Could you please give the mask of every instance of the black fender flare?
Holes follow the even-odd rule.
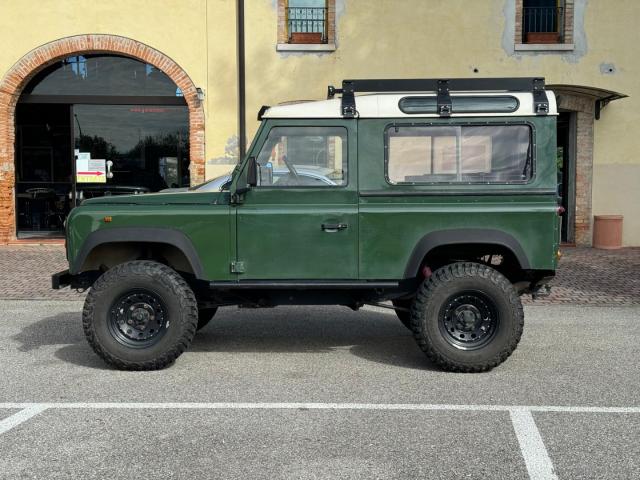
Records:
[[[204,275],[203,265],[193,244],[186,234],[176,229],[151,227],[115,227],[106,229],[93,231],[86,238],[78,254],[70,266],[70,273],[75,274],[80,273],[81,267],[92,250],[100,245],[108,243],[155,243],[171,245],[179,249],[185,256],[190,264],[196,278],[203,279]]]
[[[414,278],[420,267],[421,263],[427,254],[436,247],[459,244],[492,244],[501,246],[506,248],[512,252],[519,263],[522,269],[530,269],[529,261],[527,256],[518,240],[511,235],[499,230],[475,228],[461,228],[459,229],[441,230],[428,233],[420,239],[414,248],[410,256],[404,272],[404,278]]]

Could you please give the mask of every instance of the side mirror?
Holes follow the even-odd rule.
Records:
[[[247,170],[247,185],[253,187],[257,186],[257,165],[255,157],[250,157],[248,161]]]

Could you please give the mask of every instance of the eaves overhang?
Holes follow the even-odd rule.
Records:
[[[551,84],[546,86],[547,88],[554,91],[557,95],[565,94],[590,98],[595,102],[595,116],[596,120],[600,118],[600,110],[612,101],[628,97],[628,95],[621,93],[596,87],[580,85],[562,84]]]

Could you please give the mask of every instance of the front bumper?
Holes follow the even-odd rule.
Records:
[[[68,269],[63,271],[62,271],[52,275],[51,280],[52,285],[52,289],[59,289],[64,288],[71,285],[72,280],[72,276]]]
[[[52,275],[51,279],[52,289],[59,289],[67,287],[71,287],[73,289],[80,289],[84,290],[90,288],[102,273],[99,271],[93,271],[83,272],[76,274],[71,274],[68,269]]]

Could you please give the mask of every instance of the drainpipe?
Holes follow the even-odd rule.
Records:
[[[246,152],[246,128],[245,95],[245,46],[244,23],[244,0],[237,0],[237,52],[238,106],[238,138],[239,160],[241,162]]]

